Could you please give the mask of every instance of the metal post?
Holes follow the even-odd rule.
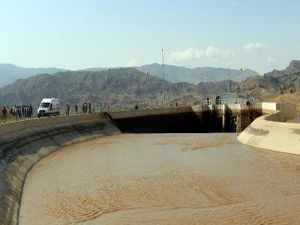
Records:
[[[146,107],[147,109],[149,105],[147,97],[147,92],[149,91],[148,88],[149,90],[148,80],[149,72],[146,72],[146,90],[147,90],[145,98],[146,98]]]
[[[107,77],[111,75],[110,74],[111,69],[109,67],[108,70],[106,71],[108,71],[106,75],[106,86],[107,92],[106,96],[107,94],[106,99],[106,111],[109,111],[109,98],[108,85],[108,81],[109,77]]]
[[[229,67],[227,70],[227,80],[228,86],[227,84],[228,94],[230,92],[230,88],[229,77]]]
[[[164,61],[164,49],[162,49],[162,75],[163,81],[162,85],[163,93],[163,103],[164,105],[165,95],[165,71],[163,70],[165,70],[164,66],[165,68]]]

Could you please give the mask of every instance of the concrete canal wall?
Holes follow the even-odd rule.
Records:
[[[262,115],[261,105],[253,105],[249,106],[237,104],[233,104],[231,105],[200,105],[183,107],[156,109],[148,109],[136,111],[124,112],[114,112],[110,113],[111,117],[116,123],[122,132],[137,133],[198,133],[205,132],[203,133],[212,132],[239,132],[246,128],[254,119]]]
[[[300,124],[294,123],[290,123],[284,122],[291,119],[297,116],[296,107],[291,105],[286,104],[282,104],[277,106],[278,111],[272,113],[258,118],[249,126],[238,136],[238,140],[244,144],[255,147],[262,148],[275,151],[296,154],[300,154]]]
[[[95,114],[77,116],[36,119],[5,124],[0,126],[0,225],[13,225],[18,224],[18,214],[23,185],[26,175],[33,165],[43,157],[46,156],[64,146],[83,141],[102,135],[111,135],[120,131],[108,120],[104,114],[99,113]]]

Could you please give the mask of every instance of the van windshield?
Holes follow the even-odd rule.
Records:
[[[41,107],[45,108],[49,108],[50,103],[41,103]]]

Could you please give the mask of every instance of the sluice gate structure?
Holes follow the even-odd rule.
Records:
[[[253,121],[257,118],[270,112],[276,111],[276,104],[271,104],[268,109],[264,108],[267,103],[259,103],[248,106],[244,104],[234,104],[226,105],[222,104],[218,105],[198,105],[185,107],[148,109],[136,111],[112,112],[110,114],[117,126],[122,132],[139,133],[201,133],[224,132],[241,132]]]

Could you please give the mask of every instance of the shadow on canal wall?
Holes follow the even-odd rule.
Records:
[[[260,105],[253,105],[247,106],[236,104],[238,105],[209,105],[171,108],[144,110],[129,112],[114,112],[110,113],[111,118],[113,119],[117,126],[122,132],[129,133],[201,133],[224,132],[240,132],[248,126],[255,119],[263,114]]]

